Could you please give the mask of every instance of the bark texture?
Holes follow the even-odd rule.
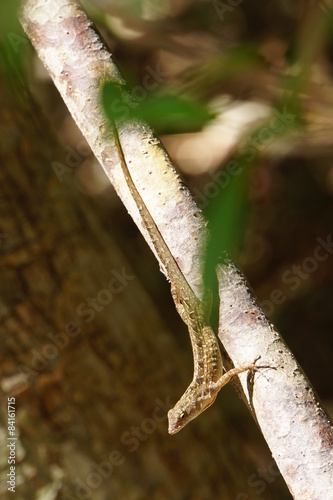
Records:
[[[333,436],[331,422],[322,407],[318,397],[306,376],[275,327],[264,315],[246,281],[238,269],[230,262],[227,266],[219,268],[218,272],[221,291],[219,335],[231,359],[239,365],[245,362],[250,356],[254,359],[260,354],[261,358],[257,364],[267,364],[267,369],[260,369],[255,375],[241,374],[239,378],[251,412],[258,423],[291,492],[296,499],[310,498],[315,499],[328,498],[332,497],[333,475]]]

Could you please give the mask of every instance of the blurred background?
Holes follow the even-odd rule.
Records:
[[[328,413],[333,414],[332,371],[333,291],[333,138],[333,11],[331,1],[230,1],[141,0],[81,2],[115,56],[138,108],[134,111],[153,126],[212,226],[212,247],[231,252],[248,279],[269,319],[277,326],[316,389]],[[175,401],[191,376],[191,354],[186,329],[175,312],[168,287],[148,248],[89,149],[17,21],[16,4],[8,1],[0,6],[2,53],[2,105],[9,104],[14,93],[12,80],[30,90],[26,94],[19,89],[9,109],[2,117],[2,163],[7,163],[9,142],[35,162],[39,153],[32,154],[32,137],[23,146],[16,119],[19,114],[22,128],[36,126],[37,152],[45,133],[48,147],[38,169],[41,185],[29,180],[30,197],[44,205],[42,182],[51,187],[52,202],[63,204],[62,188],[72,193],[60,210],[70,218],[71,203],[84,206],[81,213],[92,213],[101,235],[84,258],[68,292],[59,295],[59,303],[68,302],[56,328],[70,320],[74,306],[84,299],[80,294],[82,274],[103,272],[103,266],[117,267],[108,261],[107,234],[113,239],[112,252],[136,278],[132,297],[112,302],[111,320],[103,310],[92,330],[83,333],[97,356],[107,356],[106,372],[100,373],[98,360],[94,366],[99,378],[98,393],[107,407],[96,409],[94,377],[81,379],[85,393],[73,398],[81,373],[88,373],[88,367],[75,368],[88,351],[82,342],[61,353],[58,366],[54,359],[34,380],[34,388],[25,380],[18,389],[13,377],[21,355],[45,342],[46,328],[25,347],[6,350],[13,331],[1,323],[5,359],[2,388],[4,398],[14,390],[20,408],[22,450],[21,456],[22,498],[134,498],[224,499],[291,498],[259,433],[231,388],[225,388],[212,408],[180,438],[167,436],[165,419],[139,437],[120,437],[154,410],[157,398],[167,394]],[[76,490],[90,471],[92,462],[99,463],[115,448],[119,449],[126,447],[115,460],[114,471],[97,487]],[[11,310],[23,301],[24,291],[14,292],[16,281],[5,272],[2,304]],[[12,251],[13,226],[6,222],[10,215],[4,202],[0,223],[0,251]],[[59,399],[67,383],[68,407],[55,423],[52,419],[60,401],[45,402],[55,376]],[[31,416],[45,423],[34,455]],[[107,392],[110,374],[115,377],[113,398],[124,399],[112,413]],[[103,353],[118,351],[128,334],[133,345],[120,356]],[[136,315],[128,332],[123,326],[128,309]],[[115,338],[105,330],[109,321],[118,321]],[[50,253],[59,240],[53,235],[47,244]],[[149,312],[149,325],[142,331],[144,310]],[[24,214],[27,209],[24,196],[16,199]],[[128,382],[118,382],[128,369]],[[147,350],[140,352],[143,335]],[[86,223],[76,232],[88,232]],[[96,279],[92,291],[103,285]],[[78,374],[67,372],[69,363]],[[76,259],[68,258],[67,270]],[[43,460],[48,467],[40,473]],[[148,400],[142,386],[148,386]],[[75,462],[75,472],[67,470]]]

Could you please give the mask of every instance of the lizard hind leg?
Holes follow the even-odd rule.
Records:
[[[222,375],[217,381],[212,383],[212,387],[218,391],[224,386],[233,378],[238,375],[247,371],[251,372],[258,371],[258,369],[263,367],[258,367],[256,363],[261,357],[262,356],[257,356],[257,358],[251,363],[246,364],[239,366],[241,367],[233,368],[231,369]]]

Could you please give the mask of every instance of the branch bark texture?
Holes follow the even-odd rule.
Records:
[[[268,369],[260,369],[254,376],[254,382],[245,373],[239,376],[246,401],[264,436],[272,452],[274,458],[291,492],[296,499],[312,499],[333,498],[332,482],[333,437],[331,424],[305,374],[274,325],[265,317],[244,277],[232,262],[224,267],[219,267],[218,272],[220,291],[220,320],[219,337],[233,363],[240,365],[261,355],[258,365],[267,365]]]
[[[129,212],[154,252],[154,249],[122,174],[109,124],[101,105],[101,87],[107,78],[120,85],[124,82],[112,56],[79,4],[74,1],[67,2],[63,0],[53,2],[49,1],[28,1],[23,4],[22,17],[22,24],[70,111],[77,124]],[[203,287],[199,279],[204,252],[205,228],[203,216],[176,172],[169,157],[160,142],[148,126],[137,122],[126,121],[126,125],[120,123],[118,132],[127,162],[131,165],[131,174],[139,192],[180,267],[197,294],[201,296]],[[163,263],[159,262],[161,269],[166,274]]]

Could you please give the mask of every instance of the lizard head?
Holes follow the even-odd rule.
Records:
[[[197,387],[192,387],[192,383],[182,397],[168,413],[168,423],[169,421],[168,430],[169,434],[174,434],[178,432],[186,425],[204,411],[215,401],[217,393],[209,391],[203,391]]]

